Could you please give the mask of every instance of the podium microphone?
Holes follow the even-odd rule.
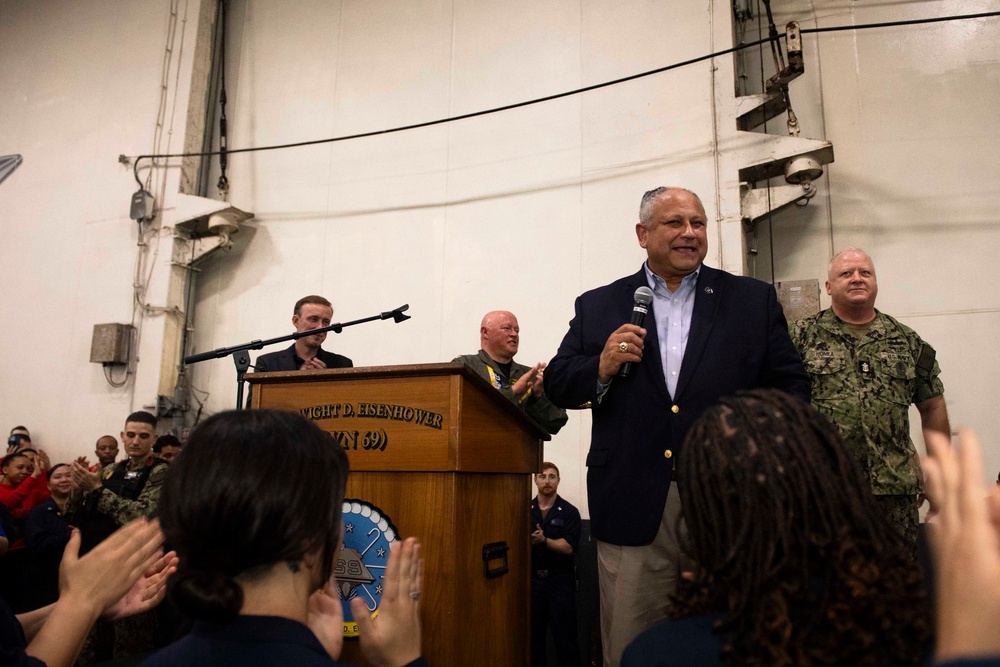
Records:
[[[653,292],[649,287],[645,286],[638,287],[634,294],[634,304],[630,323],[637,326],[642,327],[650,305],[653,300]],[[632,362],[626,362],[621,367],[618,374],[619,378],[628,378],[631,370]]]

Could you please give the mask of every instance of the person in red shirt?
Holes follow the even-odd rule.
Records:
[[[10,540],[9,550],[4,557],[4,565],[0,572],[0,594],[7,602],[15,614],[30,611],[27,607],[30,603],[26,582],[25,569],[30,558],[22,532],[24,520],[30,510],[50,497],[46,471],[49,465],[48,456],[42,451],[34,452],[34,463],[24,449],[4,458],[0,464],[5,480],[0,486],[0,501],[10,510],[14,525],[14,536],[7,536]]]
[[[34,507],[50,497],[46,472],[50,462],[44,451],[22,450],[4,458],[0,464],[5,481],[0,484],[0,503],[6,505],[15,519],[21,519]],[[28,452],[35,454],[34,462]]]

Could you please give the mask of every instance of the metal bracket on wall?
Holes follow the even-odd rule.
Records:
[[[774,137],[779,148],[792,150],[806,148],[810,149],[800,153],[786,153],[782,150],[774,151],[775,145],[768,146],[773,152],[764,160],[739,170],[741,185],[741,214],[744,224],[752,225],[762,218],[793,203],[806,204],[817,192],[813,182],[823,174],[822,166],[833,161],[833,149],[830,143],[795,137]],[[772,179],[783,175],[788,185],[782,185],[753,188],[749,184]]]
[[[800,28],[797,22],[793,21],[786,24],[786,35],[787,65],[782,57],[781,63],[782,67],[777,73],[768,80],[766,88],[767,93],[779,91],[797,77],[804,73],[804,63],[802,49]]]
[[[219,211],[175,224],[176,231],[172,253],[172,260],[175,264],[192,267],[219,250],[229,250],[232,246],[231,236],[237,232],[240,224],[254,218],[253,214],[230,206]]]
[[[798,136],[798,123],[794,122],[788,95],[788,84],[805,72],[800,30],[796,21],[786,25],[785,38],[787,63],[779,48],[774,47],[776,72],[765,84],[765,93],[736,98],[736,122],[743,139],[740,155],[739,177],[741,194],[741,214],[745,227],[752,229],[760,219],[793,203],[806,204],[816,193],[814,181],[824,174],[823,166],[835,161],[831,142]],[[789,136],[752,131],[785,112],[789,114]],[[768,180],[782,176],[788,185],[769,186]],[[761,182],[765,187],[754,187]]]

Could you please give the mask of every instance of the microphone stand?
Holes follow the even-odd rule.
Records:
[[[184,358],[183,363],[187,365],[232,355],[237,374],[237,411],[244,408],[243,396],[245,383],[244,374],[250,366],[249,350],[258,350],[270,345],[330,331],[339,334],[344,328],[355,325],[377,320],[393,319],[394,323],[400,323],[412,317],[403,313],[409,308],[407,303],[395,309],[365,318],[343,323],[334,323],[327,326],[264,340],[256,340],[243,344],[221,348],[211,351],[190,355]]]

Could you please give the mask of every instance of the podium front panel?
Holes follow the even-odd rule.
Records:
[[[254,388],[255,396],[259,391],[261,403],[269,408],[295,411],[312,420],[321,428],[329,432],[348,455],[352,470],[415,471],[445,471],[453,467],[450,443],[453,419],[450,413],[451,389],[447,377],[388,378],[378,381],[343,377],[336,381],[265,384]]]
[[[510,407],[494,389],[471,383],[460,373],[429,375],[371,377],[336,371],[303,372],[262,374],[278,381],[254,382],[253,406],[299,412],[330,433],[347,454],[353,471],[391,471],[536,472],[541,460],[538,435],[523,426],[527,418]]]
[[[346,490],[352,506],[365,504],[391,522],[400,537],[414,535],[421,540],[425,562],[424,589],[421,604],[425,656],[435,665],[483,664],[519,667],[527,664],[529,651],[530,525],[531,474],[539,469],[544,432],[498,392],[460,364],[429,364],[409,366],[250,374],[254,407],[298,411],[331,434],[347,453],[351,467]],[[364,665],[357,640],[346,639],[342,659]]]
[[[424,562],[424,577],[421,613],[424,654],[432,665],[495,665],[499,667],[520,667],[528,664],[530,625],[530,476],[522,474],[410,473],[386,473],[365,472],[349,475],[347,497],[369,500],[394,522],[402,537],[414,535],[421,539]],[[483,545],[505,543],[508,572],[496,576],[486,577],[483,559]],[[365,665],[357,639],[346,639],[342,660]]]

